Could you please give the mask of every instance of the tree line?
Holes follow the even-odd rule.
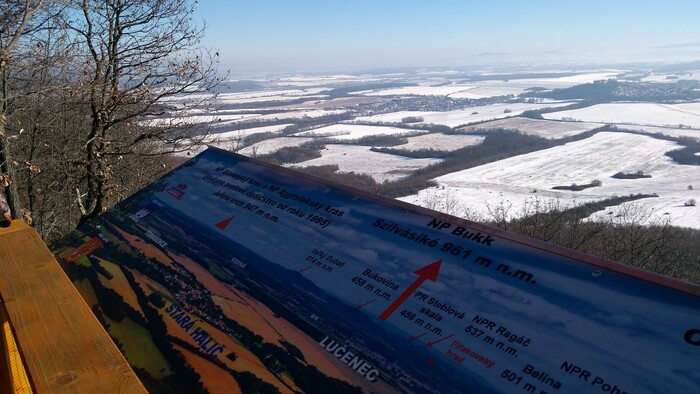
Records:
[[[508,201],[496,202],[488,205],[486,213],[477,213],[448,191],[440,193],[429,191],[422,196],[421,206],[471,220],[485,223],[498,228],[583,252],[696,284],[700,281],[700,231],[694,229],[675,227],[667,215],[657,216],[654,211],[634,202],[641,199],[659,197],[654,194],[641,194],[613,197],[599,201],[567,205],[557,200],[533,198],[518,208]],[[599,214],[597,220],[590,220],[591,214]]]

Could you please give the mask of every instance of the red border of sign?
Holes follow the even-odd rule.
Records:
[[[519,244],[583,262],[594,266],[603,268],[693,295],[700,296],[700,286],[687,282],[648,271],[621,263],[605,259],[535,239],[480,223],[471,221],[411,204],[402,201],[372,193],[294,170],[269,163],[212,146],[208,146],[208,148],[221,153],[229,155],[241,161],[246,161],[300,178],[302,178],[347,191],[356,195],[405,209],[411,211],[470,227],[482,232],[503,238]]]

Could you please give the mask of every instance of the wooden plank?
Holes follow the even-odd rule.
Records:
[[[0,294],[22,356],[25,361],[31,381],[37,393],[113,393],[146,393],[145,389],[123,356],[79,294],[35,231],[22,222],[15,220],[9,228],[0,228]]]

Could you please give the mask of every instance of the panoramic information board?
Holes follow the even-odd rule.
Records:
[[[307,392],[544,393],[599,392],[608,393],[695,392],[700,386],[700,299],[697,287],[670,281],[671,287],[638,278],[653,276],[536,241],[322,181],[216,149],[209,149],[84,227],[57,253],[70,277],[117,341],[147,386],[166,385],[181,389],[190,383],[192,369],[199,374],[204,389],[250,392]],[[183,353],[186,363],[173,356],[173,352]]]

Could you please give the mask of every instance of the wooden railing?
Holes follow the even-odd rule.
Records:
[[[33,229],[20,221],[16,220],[7,228],[0,228],[0,319],[2,331],[0,345],[2,352],[0,363],[0,392],[21,393],[142,393],[147,392],[128,363],[65,274],[51,253]]]

